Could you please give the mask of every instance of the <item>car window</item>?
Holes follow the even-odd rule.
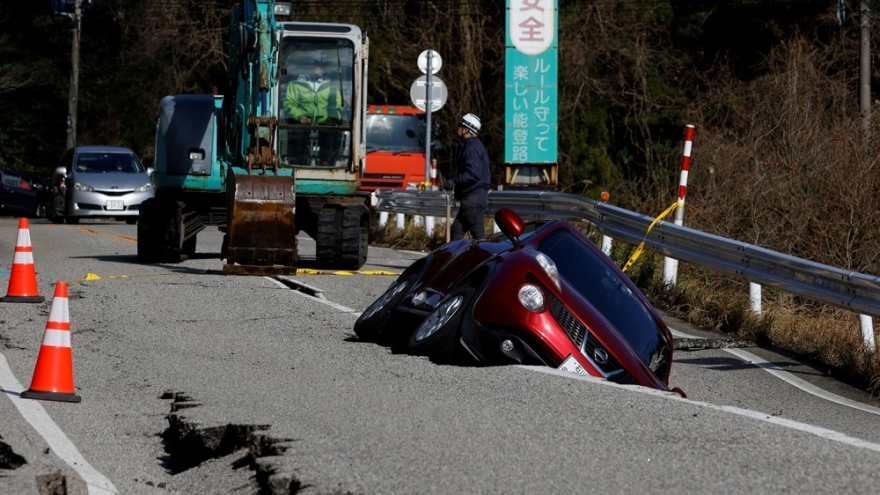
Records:
[[[423,152],[424,148],[420,141],[420,137],[423,137],[425,125],[418,115],[386,114],[369,114],[366,121],[366,145],[367,151],[412,152]]]
[[[32,190],[32,184],[30,180],[24,177],[14,174],[6,173],[2,173],[2,182],[4,186],[11,187],[28,190]]]
[[[552,259],[556,264],[560,274],[610,322],[646,362],[650,360],[651,353],[658,344],[658,326],[652,315],[632,291],[602,259],[579,238],[567,230],[559,229],[549,235],[540,242],[537,249]]]
[[[82,173],[143,173],[145,170],[141,163],[132,155],[124,153],[81,153],[76,157],[75,171]]]
[[[19,178],[16,176],[6,173],[5,172],[2,176],[4,186],[13,187],[18,187]]]

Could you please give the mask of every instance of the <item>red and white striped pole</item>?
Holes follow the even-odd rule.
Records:
[[[684,148],[678,193],[677,203],[677,207],[675,211],[674,223],[677,225],[683,225],[684,210],[687,187],[687,180],[689,171],[693,138],[694,130],[694,126],[689,124],[686,128]]]
[[[430,191],[437,191],[436,178],[436,170],[437,162],[435,158],[432,158],[430,162]],[[435,224],[435,218],[432,216],[425,216],[425,229],[426,233],[429,237],[433,235],[434,228]]]
[[[675,225],[683,225],[684,211],[687,188],[687,180],[689,172],[693,137],[694,133],[694,125],[688,124],[685,130],[685,139],[682,163],[674,221]],[[666,257],[664,260],[664,282],[666,286],[672,286],[676,283],[677,274],[678,260]]]

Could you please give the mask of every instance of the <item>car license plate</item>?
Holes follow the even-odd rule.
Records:
[[[577,374],[584,375],[590,375],[583,367],[574,357],[573,355],[569,355],[559,366],[557,369],[570,372]]]
[[[124,208],[123,200],[108,200],[106,204],[106,209],[109,210],[123,210]]]

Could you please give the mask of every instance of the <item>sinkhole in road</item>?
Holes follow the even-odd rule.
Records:
[[[163,446],[168,455],[163,461],[163,465],[171,474],[175,475],[195,467],[209,460],[223,457],[242,450],[248,452],[230,466],[233,470],[247,465],[253,472],[261,493],[276,495],[297,493],[302,483],[290,474],[279,473],[272,462],[265,462],[272,456],[279,456],[289,447],[285,444],[292,440],[272,438],[266,433],[270,425],[229,424],[214,426],[203,426],[187,418],[181,411],[202,405],[183,393],[169,391],[161,394],[160,399],[172,400],[171,413],[165,417],[169,424],[168,428],[158,435],[163,439]]]

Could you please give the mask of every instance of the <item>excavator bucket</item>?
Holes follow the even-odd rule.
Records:
[[[279,176],[230,174],[227,186],[229,213],[224,249],[225,261],[223,273],[264,275],[281,274],[295,274],[297,262],[297,244],[295,224],[295,179],[291,176]]]

